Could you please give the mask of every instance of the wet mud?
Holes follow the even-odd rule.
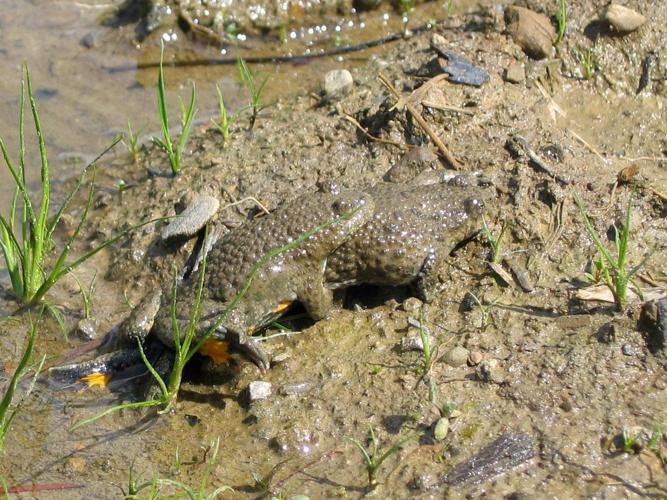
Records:
[[[629,198],[632,204],[630,266],[650,255],[635,280],[645,293],[663,293],[667,280],[667,122],[665,112],[667,93],[667,5],[642,0],[627,4],[648,17],[648,24],[625,36],[609,32],[598,20],[605,2],[591,1],[569,5],[567,36],[548,58],[531,60],[506,33],[502,7],[485,5],[451,16],[434,30],[402,41],[351,70],[355,85],[343,99],[326,100],[304,93],[281,98],[260,113],[251,131],[245,115],[234,126],[231,140],[226,145],[213,125],[201,124],[189,140],[181,175],[171,178],[165,154],[146,142],[135,165],[122,153],[98,167],[98,188],[87,231],[75,251],[82,252],[134,223],[175,214],[180,201],[196,192],[221,199],[220,221],[232,227],[257,215],[256,200],[270,210],[329,181],[358,190],[377,183],[415,146],[426,146],[433,154],[414,155],[400,168],[456,172],[480,177],[493,193],[485,219],[496,236],[504,223],[502,278],[489,265],[489,246],[481,235],[457,251],[438,269],[439,289],[431,303],[423,303],[407,288],[358,287],[348,293],[330,317],[314,323],[301,315],[285,322],[294,332],[263,341],[275,364],[264,374],[244,358],[228,369],[213,369],[205,359],[194,360],[174,413],[157,417],[134,411],[120,412],[70,433],[69,426],[118,402],[137,398],[136,385],[79,390],[51,386],[45,380],[22,406],[7,441],[1,472],[9,484],[72,483],[80,489],[48,493],[48,497],[116,497],[128,492],[130,463],[136,476],[170,478],[196,486],[210,462],[209,444],[218,437],[221,445],[207,491],[227,484],[236,490],[222,497],[256,498],[266,494],[398,498],[658,497],[667,495],[667,472],[658,455],[667,451],[666,440],[641,437],[625,449],[620,435],[649,436],[667,423],[667,356],[655,310],[643,310],[640,299],[620,314],[612,303],[577,298],[578,291],[589,286],[596,252],[574,198],[580,195],[593,225],[611,249],[614,225],[623,224]],[[163,222],[143,227],[81,267],[75,274],[86,285],[97,275],[92,307],[101,335],[123,319],[148,291],[169,282],[193,248],[159,244]],[[432,79],[440,66],[432,35],[443,36],[448,48],[489,73],[489,81],[477,87]],[[360,452],[348,437],[367,445],[370,427],[377,436],[380,453],[407,437],[377,472],[378,485],[369,494],[367,474]],[[3,319],[0,358],[7,374],[22,347],[27,318]],[[429,89],[408,100],[461,166],[454,171],[423,128],[378,78],[380,73],[405,98],[425,83]],[[69,329],[82,317],[78,283],[68,276],[53,291],[48,299],[63,308]],[[51,320],[43,322],[37,347],[51,362],[82,342],[72,332],[67,343]],[[421,325],[427,329],[437,358],[426,373],[418,343]],[[259,380],[272,383],[269,398],[248,403],[247,386]],[[596,62],[592,77],[585,80],[577,53],[590,48]],[[645,58],[656,53],[648,82],[639,93]],[[555,14],[552,2],[522,2],[536,12]],[[436,436],[435,424],[447,417],[448,434]],[[516,83],[508,81],[508,67],[521,66]],[[3,298],[0,308],[7,315],[17,306]],[[71,213],[75,221],[84,200]]]

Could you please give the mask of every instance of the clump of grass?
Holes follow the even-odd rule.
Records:
[[[127,126],[127,132],[125,135],[127,142],[123,141],[129,152],[133,163],[137,163],[139,154],[139,137],[145,127],[143,127],[135,133],[132,128],[130,121],[128,119]]]
[[[581,48],[576,49],[576,54],[582,68],[582,77],[586,80],[591,79],[595,72],[596,67],[596,63],[592,48],[585,49]]]
[[[480,328],[485,329],[488,325],[492,317],[492,313],[493,309],[497,304],[500,299],[500,296],[488,304],[484,299],[479,297],[471,291],[467,292],[480,309],[481,318],[480,323]]]
[[[503,221],[500,232],[497,236],[493,234],[484,217],[482,219],[483,223],[482,232],[488,244],[491,251],[491,255],[490,262],[494,264],[498,264],[501,262],[503,255],[502,241],[507,229],[508,225]]]
[[[362,455],[368,478],[368,487],[373,490],[379,483],[377,479],[377,473],[384,462],[393,455],[399,452],[404,444],[409,440],[413,438],[413,434],[405,437],[394,444],[381,454],[378,449],[378,440],[372,426],[369,429],[369,446],[365,446],[356,439],[349,437],[344,437],[349,441],[353,443]]]
[[[422,362],[419,370],[423,376],[427,375],[431,369],[435,361],[438,357],[439,346],[432,347],[431,342],[431,338],[430,333],[424,324],[422,314],[420,314],[419,327],[419,333],[422,344]]]
[[[216,88],[219,113],[219,121],[212,120],[217,129],[223,137],[223,144],[225,144],[231,139],[231,127],[238,117],[240,113],[248,109],[248,106],[242,108],[236,112],[230,115],[227,110],[222,92],[219,86],[216,83]]]
[[[557,38],[554,45],[558,45],[564,38],[567,31],[567,4],[566,0],[559,0],[559,10],[556,16],[557,22]]]
[[[611,252],[603,242],[600,236],[591,223],[585,206],[579,195],[575,195],[575,200],[581,214],[586,230],[597,248],[599,255],[596,265],[600,276],[612,293],[618,310],[624,311],[627,301],[627,293],[629,284],[634,276],[645,263],[650,256],[646,256],[638,265],[628,269],[627,262],[629,251],[632,204],[632,194],[629,198],[623,226],[619,229],[614,223],[614,253]]]
[[[660,461],[663,466],[667,466],[667,451],[663,450],[660,444],[663,438],[663,434],[662,425],[656,424],[653,430],[647,446],[648,449],[653,452]]]
[[[353,209],[304,233],[286,245],[276,248],[265,255],[251,268],[246,281],[241,289],[216,321],[201,335],[197,335],[197,327],[200,317],[207,257],[205,253],[200,266],[196,294],[184,335],[181,335],[181,329],[176,318],[177,288],[176,278],[172,287],[171,304],[171,312],[175,357],[173,367],[168,380],[166,382],[155,369],[145,355],[141,341],[137,339],[137,345],[144,364],[159,386],[160,394],[155,399],[121,404],[111,407],[100,413],[77,423],[71,428],[73,430],[93,422],[111,413],[130,408],[142,408],[158,406],[163,406],[159,413],[163,414],[171,411],[175,405],[182,380],[184,368],[189,361],[224,322],[247,292],[259,271],[276,257],[300,245],[309,238],[332,225],[348,219],[354,215],[358,209]],[[204,237],[203,248],[207,248],[207,228]]]
[[[179,173],[181,169],[181,165],[182,155],[185,145],[190,133],[193,120],[196,113],[196,90],[194,82],[192,85],[190,101],[187,109],[179,95],[181,115],[180,123],[181,125],[181,131],[177,141],[172,137],[169,126],[169,121],[166,100],[166,95],[165,82],[163,68],[164,44],[162,42],[158,76],[157,93],[158,109],[163,136],[162,139],[155,137],[152,138],[153,143],[167,153],[170,163],[172,174],[175,175]]]
[[[79,288],[82,297],[84,309],[84,318],[87,319],[91,318],[92,314],[93,297],[95,289],[96,273],[93,277],[87,289],[83,287],[83,285],[74,273],[72,276],[76,282]]]
[[[242,57],[237,57],[237,66],[241,82],[248,89],[250,101],[249,104],[252,114],[250,120],[250,129],[253,128],[258,114],[266,106],[261,103],[261,96],[265,86],[268,81],[269,76],[266,74],[259,85],[256,79],[256,75],[252,73],[246,62]]]
[[[33,305],[40,302],[49,289],[62,277],[104,248],[112,244],[129,231],[124,232],[93,249],[69,264],[65,262],[90,210],[95,183],[94,174],[89,188],[87,201],[77,226],[58,255],[53,265],[49,268],[47,261],[55,246],[53,235],[55,229],[69,204],[82,185],[86,175],[99,159],[119,142],[120,138],[115,139],[96,159],[84,168],[74,188],[67,196],[54,217],[49,221],[50,202],[51,202],[49,168],[44,136],[28,70],[25,66],[21,86],[21,93],[19,115],[19,160],[17,165],[11,158],[4,142],[0,137],[0,147],[6,165],[15,184],[15,188],[8,217],[0,216],[0,247],[10,279],[12,292],[25,305]],[[30,197],[26,180],[24,114],[26,87],[38,142],[40,157],[41,194],[39,203],[35,205]]]
[[[28,334],[27,343],[18,365],[10,379],[2,399],[0,399],[0,453],[4,448],[5,439],[12,423],[17,414],[19,404],[14,401],[17,391],[19,383],[30,368],[29,364],[33,354],[38,324],[30,317],[30,329]],[[43,366],[47,355],[43,355],[35,367],[32,380],[22,397],[22,401],[31,393],[37,378]]]
[[[172,488],[183,493],[175,497],[184,497],[194,500],[205,500],[214,499],[224,492],[234,492],[233,488],[227,485],[221,486],[210,492],[206,492],[212,473],[217,465],[218,459],[220,439],[218,438],[211,442],[207,454],[210,454],[210,458],[203,472],[199,485],[196,489],[188,485],[183,482],[172,479],[155,477],[150,480],[141,482],[134,476],[133,463],[130,467],[128,481],[128,489],[125,499],[131,499],[148,498],[152,499],[163,498],[167,495],[163,490],[167,488]],[[139,496],[143,492],[147,492],[145,496]]]

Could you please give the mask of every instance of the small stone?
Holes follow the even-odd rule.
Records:
[[[623,344],[622,348],[621,349],[622,353],[626,356],[636,356],[639,354],[638,352],[632,345],[628,344]]]
[[[401,352],[418,351],[423,351],[424,348],[423,343],[421,336],[417,335],[410,335],[401,339],[401,344],[400,346]]]
[[[527,55],[536,59],[542,59],[551,55],[553,48],[553,44],[557,38],[555,30],[548,17],[525,8],[514,6],[510,6],[505,11],[506,30]]]
[[[458,367],[463,365],[467,363],[470,354],[468,350],[460,346],[456,346],[448,351],[444,354],[443,359],[447,364],[453,367]]]
[[[526,76],[524,68],[521,64],[517,62],[513,62],[505,69],[504,80],[511,83],[520,83],[524,81]]]
[[[440,441],[444,440],[448,433],[449,429],[449,419],[445,417],[441,417],[436,423],[434,427],[434,438],[436,441]]]
[[[354,82],[351,73],[345,69],[339,69],[327,72],[324,78],[323,89],[325,98],[331,100],[337,100],[342,98],[352,89]]]
[[[94,318],[83,318],[77,323],[76,332],[77,336],[83,340],[89,341],[97,338],[98,334],[99,325],[99,321]]]
[[[210,196],[202,195],[197,195],[183,212],[171,220],[171,221],[163,230],[161,234],[161,240],[166,241],[174,238],[185,237],[191,237],[198,233],[211,219],[217,212],[220,203],[218,199]]]
[[[81,38],[80,42],[83,47],[90,49],[96,46],[99,36],[99,32],[90,32]]]
[[[483,356],[481,352],[477,351],[471,351],[468,358],[468,364],[471,366],[476,366],[483,361]]]
[[[248,401],[251,403],[255,401],[267,399],[272,393],[272,385],[270,382],[262,381],[252,381],[248,386],[247,391]]]
[[[499,384],[503,383],[505,379],[504,371],[500,365],[499,361],[496,359],[489,359],[481,362],[476,369],[476,375],[478,379],[484,382]]]
[[[647,22],[647,20],[645,16],[629,8],[619,4],[613,4],[608,6],[603,15],[604,20],[607,21],[612,29],[620,33],[629,33],[637,29]]]

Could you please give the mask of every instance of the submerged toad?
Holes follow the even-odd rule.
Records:
[[[251,339],[251,335],[277,318],[294,302],[300,302],[314,320],[325,317],[333,306],[332,290],[360,283],[388,285],[414,284],[419,295],[427,301],[437,278],[431,270],[437,267],[438,260],[446,258],[457,243],[474,233],[484,206],[479,188],[465,185],[456,177],[452,182],[427,185],[379,184],[365,191],[321,192],[306,195],[228,233],[214,245],[207,256],[200,317],[196,332],[202,334],[216,324],[215,338],[234,337],[260,367],[268,368],[269,360]],[[173,346],[172,309],[171,293],[149,296],[120,329],[128,337],[140,337],[150,332],[168,346]],[[196,273],[177,286],[175,316],[183,336],[195,302],[198,278]],[[242,291],[242,295],[222,322],[226,309]],[[70,365],[80,374],[92,365]],[[278,253],[286,245],[292,245],[288,250]],[[104,369],[98,361],[94,369]],[[135,327],[139,317],[142,328]]]

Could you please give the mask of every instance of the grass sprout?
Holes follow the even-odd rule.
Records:
[[[231,139],[231,127],[241,113],[242,112],[249,108],[249,106],[244,107],[230,115],[227,110],[222,92],[219,86],[216,83],[216,88],[219,113],[219,121],[212,120],[217,129],[223,137],[223,144],[225,144]]]
[[[582,76],[586,81],[592,78],[595,72],[596,68],[596,63],[595,58],[593,53],[593,49],[589,48],[588,49],[578,48],[575,52],[578,59],[581,65],[582,69]]]
[[[564,38],[566,34],[567,30],[567,4],[566,0],[559,0],[559,8],[558,12],[556,16],[557,24],[557,38],[553,45],[558,45]]]
[[[628,200],[624,223],[620,229],[614,224],[614,252],[610,251],[603,242],[600,236],[591,223],[585,206],[579,195],[575,195],[575,200],[580,212],[586,229],[598,250],[599,256],[595,264],[602,281],[611,291],[618,310],[623,311],[626,305],[628,286],[634,276],[643,266],[651,255],[647,255],[638,265],[628,269],[627,262],[629,251],[632,204],[632,193]]]
[[[175,279],[172,287],[171,304],[171,310],[175,357],[173,367],[168,380],[166,382],[155,369],[145,355],[141,341],[137,340],[138,349],[144,363],[160,388],[160,393],[158,397],[150,400],[126,403],[111,407],[96,415],[80,421],[73,425],[72,430],[91,423],[114,412],[130,408],[142,408],[158,406],[163,406],[158,412],[162,414],[170,412],[174,408],[180,388],[185,366],[188,362],[225,321],[248,291],[257,274],[274,258],[300,245],[314,235],[337,223],[348,219],[354,215],[358,209],[354,209],[344,213],[339,216],[303,233],[292,241],[269,252],[253,265],[242,288],[228,305],[218,319],[202,334],[198,336],[197,327],[199,321],[203,296],[203,289],[206,270],[207,254],[204,254],[199,270],[198,282],[195,298],[188,322],[182,336],[180,324],[176,319],[177,288]],[[203,248],[207,247],[207,229],[206,229]]]
[[[102,249],[112,244],[133,229],[147,223],[131,228],[104,242],[70,263],[66,264],[70,251],[80,232],[91,207],[95,184],[94,169],[95,163],[119,142],[121,138],[116,138],[103,152],[83,169],[74,187],[67,195],[54,217],[48,219],[51,201],[49,167],[43,131],[32,87],[29,70],[25,66],[22,80],[19,116],[19,159],[17,165],[11,158],[4,142],[0,137],[0,147],[6,165],[11,175],[15,185],[8,216],[0,215],[0,247],[11,283],[12,293],[24,304],[30,306],[38,303],[56,282]],[[40,155],[41,196],[37,204],[31,200],[26,180],[24,114],[26,90],[35,126]],[[87,174],[91,169],[93,173],[88,192],[87,201],[76,227],[57,256],[54,263],[49,267],[47,261],[55,246],[53,234],[70,202],[81,187]]]
[[[480,328],[486,328],[490,321],[493,308],[496,306],[500,299],[499,297],[492,301],[493,302],[488,303],[471,291],[467,292],[473,300],[478,306],[480,309],[481,319],[480,323]]]
[[[133,163],[137,163],[139,154],[139,137],[145,128],[145,126],[140,129],[135,133],[132,128],[130,120],[128,120],[127,125],[127,132],[125,135],[127,142],[123,141],[129,152]]]
[[[439,346],[432,347],[431,342],[431,338],[430,333],[424,325],[422,313],[420,314],[419,327],[419,333],[423,348],[422,351],[422,362],[419,370],[422,374],[422,376],[428,374],[432,367],[434,362],[438,359]]]
[[[250,129],[253,129],[258,113],[266,106],[261,103],[261,95],[267,82],[268,82],[269,75],[265,75],[260,83],[257,82],[257,75],[253,74],[246,62],[242,57],[237,57],[237,66],[241,82],[248,90],[250,99],[249,106],[252,112],[250,120]]]
[[[496,264],[501,262],[503,255],[502,241],[508,227],[507,223],[502,223],[500,232],[496,237],[493,233],[484,217],[482,219],[483,223],[482,232],[487,241],[488,244],[491,251],[491,257],[490,262]]]
[[[172,479],[155,477],[153,479],[142,482],[135,476],[132,463],[129,471],[128,484],[128,491],[125,497],[127,499],[132,499],[147,498],[152,499],[165,498],[168,492],[162,491],[170,487],[174,491],[169,491],[170,497],[184,497],[193,500],[212,500],[216,498],[224,492],[234,492],[233,488],[227,485],[218,487],[212,491],[207,493],[208,485],[212,474],[217,464],[220,444],[220,439],[213,440],[208,448],[210,455],[210,459],[206,465],[197,488],[188,485],[183,482]],[[176,491],[181,493],[180,495],[175,495]]]
[[[19,383],[24,376],[30,369],[29,364],[33,354],[38,325],[31,316],[30,321],[30,327],[27,339],[27,343],[17,367],[11,377],[7,386],[4,394],[0,400],[0,452],[4,449],[5,439],[12,423],[17,414],[20,403],[15,402]],[[32,392],[34,385],[46,359],[46,355],[43,355],[34,369],[34,374],[31,382],[21,398],[23,401]]]
[[[655,454],[658,459],[659,459],[663,466],[667,466],[667,452],[662,449],[660,444],[663,438],[663,432],[661,424],[656,424],[653,430],[650,438],[647,444],[647,448]]]
[[[96,273],[93,277],[87,289],[83,287],[83,285],[73,272],[72,276],[76,282],[79,288],[82,297],[84,309],[84,318],[87,319],[91,318],[92,314],[92,307],[93,299],[92,299],[95,289]]]
[[[356,439],[349,437],[344,438],[353,443],[362,455],[368,478],[368,485],[370,489],[374,489],[379,483],[377,479],[377,474],[380,468],[386,459],[399,452],[407,441],[413,438],[413,434],[405,437],[391,446],[381,454],[378,449],[378,440],[372,427],[369,427],[369,447],[365,446]]]
[[[169,120],[166,101],[166,93],[163,67],[164,45],[162,41],[161,46],[161,52],[158,76],[157,93],[158,109],[163,137],[162,139],[155,137],[152,138],[153,143],[167,153],[169,160],[172,173],[174,176],[180,172],[181,166],[182,155],[185,145],[190,133],[193,120],[197,111],[196,106],[196,92],[195,83],[192,84],[190,101],[187,109],[179,95],[181,117],[180,121],[181,127],[180,135],[177,140],[172,137],[169,125]]]

